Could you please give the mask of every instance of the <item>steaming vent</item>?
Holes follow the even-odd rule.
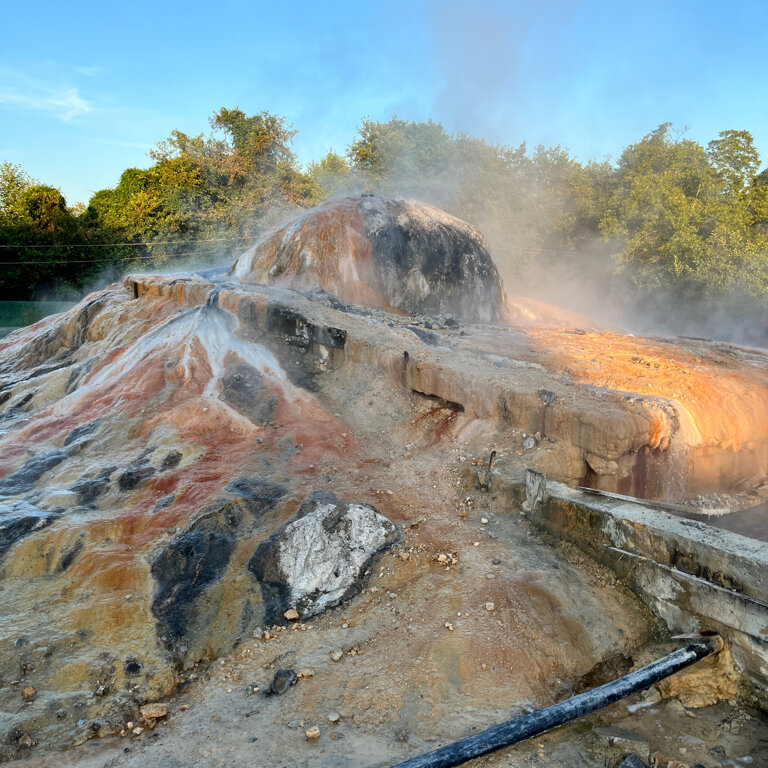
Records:
[[[471,225],[436,208],[417,201],[366,196],[333,200],[303,213],[279,229],[268,234],[242,255],[233,267],[232,276],[245,283],[274,284],[301,290],[321,289],[341,299],[411,315],[448,313],[465,322],[497,322],[503,320],[505,297],[500,276],[488,252],[484,236]]]

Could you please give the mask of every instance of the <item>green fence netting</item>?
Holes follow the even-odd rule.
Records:
[[[32,324],[52,314],[66,311],[75,306],[75,302],[51,301],[0,301],[0,336],[4,335],[17,328]]]

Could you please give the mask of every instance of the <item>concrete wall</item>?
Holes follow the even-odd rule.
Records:
[[[624,500],[597,496],[546,480],[537,496],[535,483],[542,475],[528,471],[528,494],[524,484],[517,484],[514,490],[530,520],[550,532],[574,543],[623,579],[675,633],[716,630],[726,639],[737,663],[757,690],[763,706],[768,705],[768,544]]]

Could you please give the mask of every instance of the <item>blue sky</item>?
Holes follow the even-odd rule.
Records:
[[[208,131],[208,118],[217,108],[238,106],[249,114],[265,110],[284,116],[298,131],[293,144],[302,164],[321,157],[331,147],[343,153],[362,117],[441,121],[449,131],[466,131],[500,144],[563,145],[581,160],[616,158],[624,147],[667,120],[688,129],[687,136],[704,144],[725,129],[748,129],[768,165],[768,48],[763,39],[768,20],[768,2],[585,1],[497,2],[474,0],[390,2],[186,2],[64,3],[45,0],[30,4],[0,0],[4,31],[0,60],[0,159],[18,163],[37,180],[60,187],[69,202],[86,201],[98,189],[114,186],[125,167],[149,165],[148,149],[177,129],[193,134]]]

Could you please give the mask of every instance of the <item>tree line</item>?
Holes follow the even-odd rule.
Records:
[[[116,187],[97,192],[86,205],[68,206],[58,189],[33,181],[19,166],[0,162],[0,295],[3,299],[64,298],[94,284],[95,278],[112,279],[127,271],[231,261],[261,234],[296,211],[335,196],[368,192],[415,197],[430,202],[476,225],[485,234],[511,293],[533,293],[555,274],[561,283],[597,284],[605,296],[621,293],[650,314],[681,314],[681,306],[732,307],[729,311],[758,325],[768,323],[768,170],[762,171],[751,134],[743,130],[724,130],[704,147],[665,123],[625,148],[616,162],[578,162],[564,147],[508,147],[462,133],[450,135],[440,123],[364,119],[343,155],[333,152],[302,169],[290,147],[294,132],[283,118],[266,112],[250,116],[238,109],[221,109],[212,116],[210,134],[192,136],[176,130],[150,152],[150,167],[124,170]]]

